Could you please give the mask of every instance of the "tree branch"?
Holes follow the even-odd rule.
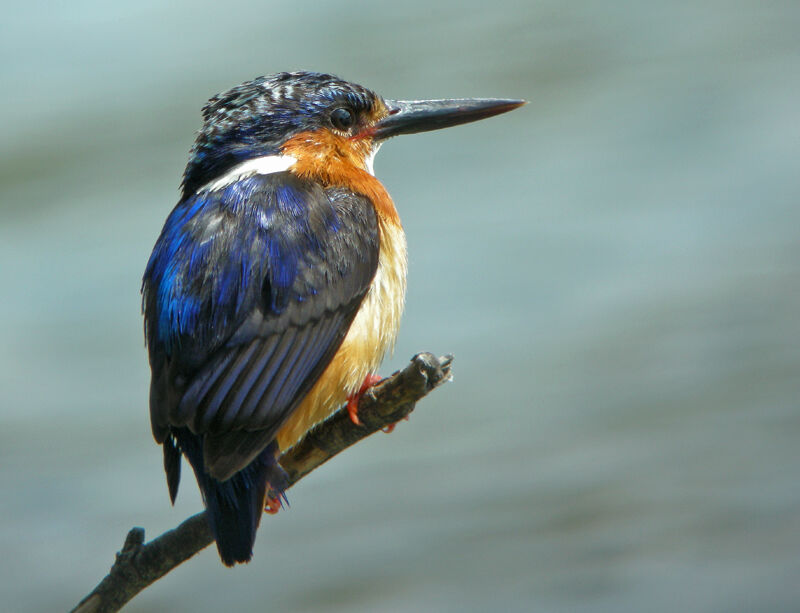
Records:
[[[301,442],[285,452],[279,461],[288,474],[290,486],[346,448],[377,431],[406,417],[415,408],[415,403],[437,387],[451,378],[451,356],[437,358],[429,353],[421,353],[414,357],[409,365],[371,388],[363,395],[359,403],[358,413],[363,425],[358,427],[350,421],[346,410],[340,409],[330,418],[310,431]],[[105,613],[117,611],[142,590],[212,543],[213,539],[203,511],[187,519],[175,529],[168,531],[145,545],[145,529],[137,527],[131,529],[108,575],[73,609],[71,613]]]

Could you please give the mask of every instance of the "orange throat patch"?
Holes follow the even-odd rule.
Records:
[[[298,161],[289,170],[298,176],[319,182],[326,186],[338,186],[347,188],[368,198],[372,202],[379,217],[384,221],[399,226],[400,222],[399,216],[392,200],[384,186],[368,171],[367,162],[373,155],[374,142],[368,137],[345,137],[323,129],[315,131],[307,131],[296,135],[287,141],[282,148],[282,154],[292,156]]]

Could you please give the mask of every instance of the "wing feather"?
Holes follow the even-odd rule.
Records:
[[[254,340],[237,353],[235,359],[228,365],[224,374],[217,381],[210,391],[203,398],[196,407],[193,428],[197,433],[207,430],[212,422],[219,416],[220,409],[241,375],[251,365],[251,358],[261,344],[260,340]]]
[[[183,394],[177,406],[170,414],[170,423],[176,426],[185,425],[191,421],[200,402],[210,391],[227,369],[231,361],[233,361],[237,354],[231,350],[223,354],[216,363],[214,369],[206,369],[197,374]]]
[[[275,352],[280,337],[274,336],[264,341],[261,351],[252,361],[252,366],[246,377],[238,388],[236,394],[230,401],[230,408],[222,425],[232,429],[237,426],[247,422],[251,415],[244,410],[244,400],[265,376],[265,370],[269,361]]]

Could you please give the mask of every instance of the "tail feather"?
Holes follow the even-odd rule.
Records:
[[[264,509],[266,496],[284,498],[284,491],[288,484],[287,476],[276,460],[277,443],[273,441],[247,466],[225,481],[217,481],[205,471],[203,460],[203,436],[191,433],[186,427],[173,431],[177,443],[193,467],[206,509],[210,527],[223,563],[228,566],[249,561],[252,557],[254,540]]]
[[[169,494],[171,502],[174,506],[177,495],[181,473],[181,453],[173,435],[170,434],[162,443],[163,449],[164,469],[166,474]]]

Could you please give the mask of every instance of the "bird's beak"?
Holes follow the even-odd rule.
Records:
[[[389,114],[372,126],[370,132],[372,137],[378,140],[382,140],[401,134],[411,134],[444,128],[483,119],[510,111],[527,103],[523,100],[507,99],[489,99],[467,98],[465,99],[453,99],[410,101],[384,100]]]

